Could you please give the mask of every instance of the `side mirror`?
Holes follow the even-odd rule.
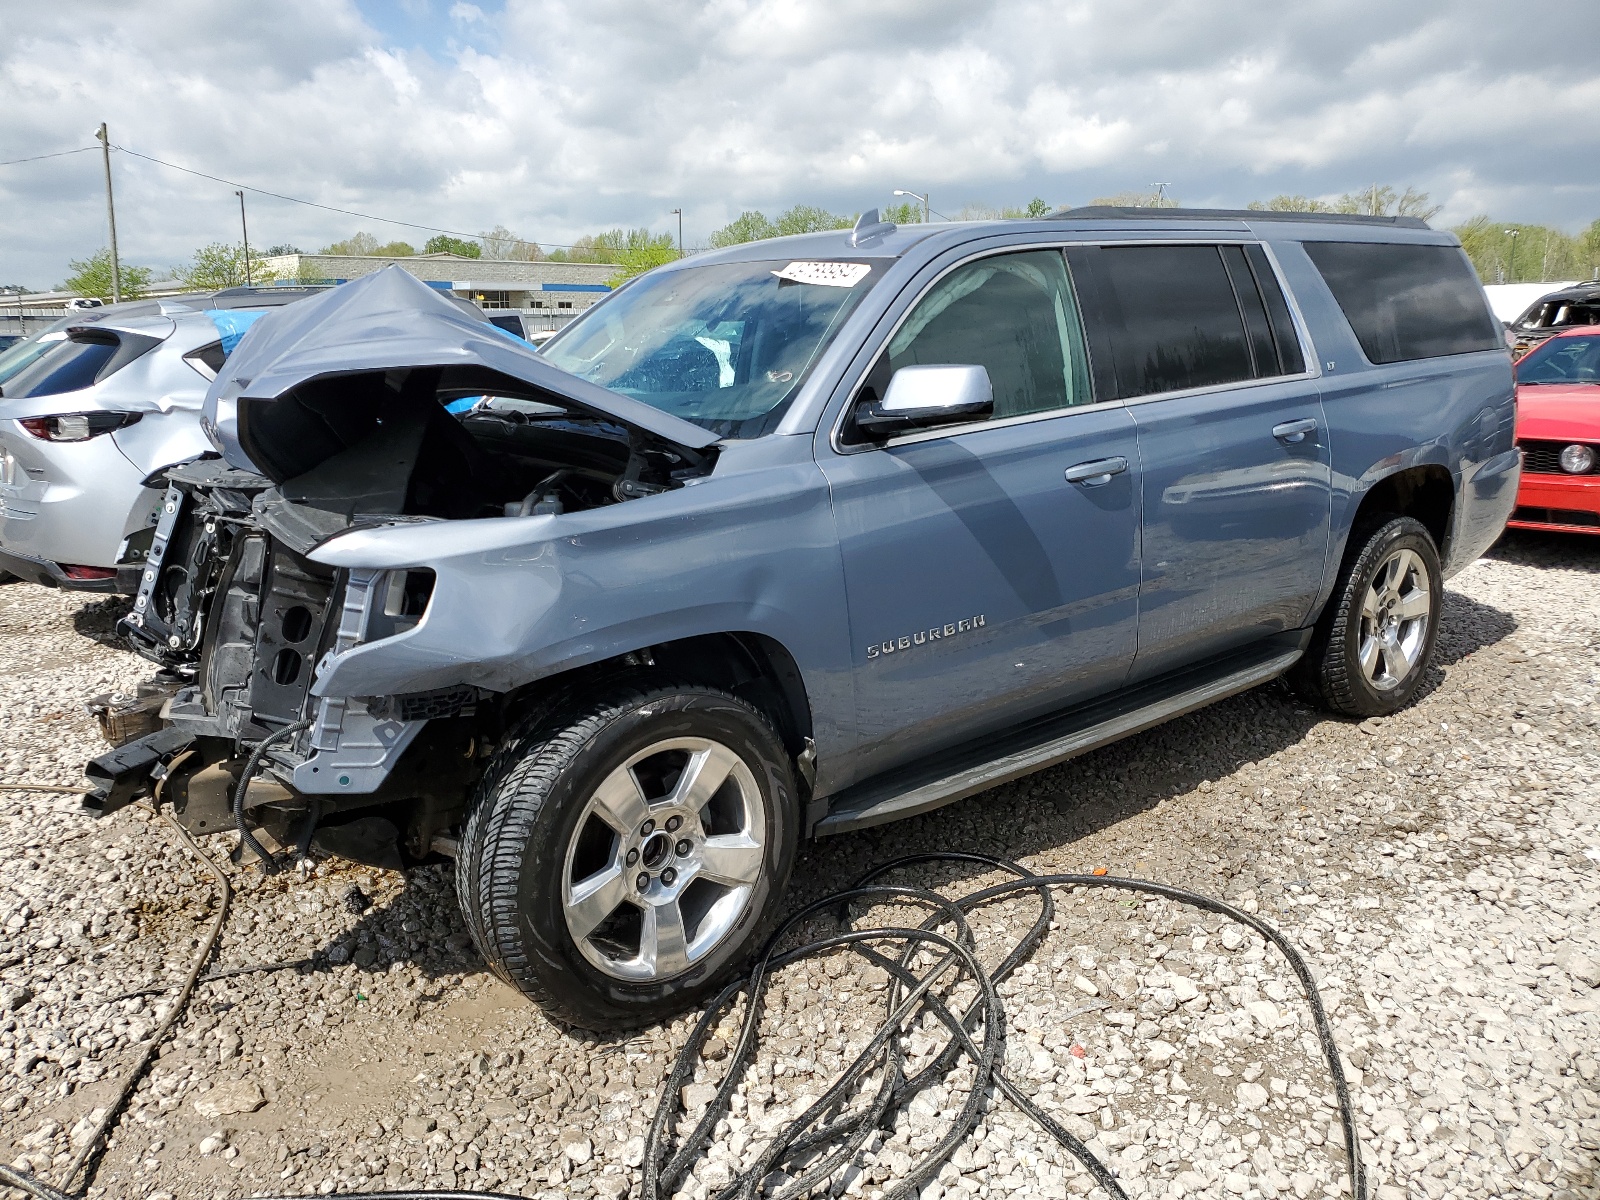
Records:
[[[926,365],[904,367],[895,372],[883,400],[865,399],[858,401],[854,415],[854,424],[870,438],[879,439],[903,432],[971,421],[991,416],[994,409],[992,386],[986,368],[980,365]]]

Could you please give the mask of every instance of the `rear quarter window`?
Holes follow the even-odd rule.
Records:
[[[160,343],[160,339],[129,332],[98,329],[70,329],[64,338],[55,342],[0,384],[0,395],[11,399],[55,395],[85,389],[105,379]]]
[[[1462,252],[1457,247],[1385,243],[1307,242],[1303,247],[1332,292],[1370,363],[1385,364],[1505,348],[1504,334],[1488,308],[1483,290]]]

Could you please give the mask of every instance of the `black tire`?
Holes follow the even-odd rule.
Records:
[[[668,1019],[720,988],[771,933],[794,860],[799,830],[798,804],[789,758],[769,722],[752,706],[712,688],[668,681],[637,679],[610,683],[531,719],[498,754],[479,789],[464,829],[457,862],[457,893],[473,939],[493,970],[558,1021],[596,1031],[623,1030]],[[658,901],[671,891],[666,882],[682,883],[672,907],[686,930],[728,927],[680,972],[655,978],[618,978],[627,955],[619,950],[611,971],[600,969],[608,951],[627,941],[625,927],[636,920],[640,931],[635,970],[646,961],[645,931],[656,927],[648,892],[634,886],[599,930],[614,941],[576,937],[568,922],[569,887],[578,857],[597,854],[595,834],[616,839],[604,852],[605,874],[624,863],[628,845],[599,811],[599,789],[636,756],[672,739],[709,743],[732,752],[749,774],[735,766],[703,812],[725,805],[729,785],[738,793],[732,807],[763,823],[758,852],[742,847],[746,871],[760,870],[746,893],[731,887],[723,894],[746,896],[735,920],[733,903],[695,918],[689,890],[722,887],[695,880],[689,858],[658,861],[650,884]],[[664,750],[635,765],[669,791],[694,757],[688,750]],[[632,850],[645,856],[623,870],[623,880],[637,880],[666,826]],[[709,845],[713,818],[694,818],[692,832]],[[686,864],[681,879],[667,879],[678,864]],[[686,843],[669,841],[668,855]]]
[[[1353,532],[1334,592],[1317,624],[1307,652],[1286,677],[1292,689],[1307,700],[1336,714],[1352,717],[1385,716],[1407,705],[1423,682],[1432,658],[1444,599],[1439,554],[1430,533],[1420,522],[1408,517],[1385,516]],[[1407,662],[1406,655],[1380,650],[1376,673],[1363,665],[1363,646],[1371,647],[1373,623],[1365,608],[1379,571],[1415,562],[1427,576],[1425,582],[1407,572],[1410,594],[1426,592],[1429,608],[1404,674],[1382,664]],[[1399,605],[1383,614],[1385,622],[1404,607]]]

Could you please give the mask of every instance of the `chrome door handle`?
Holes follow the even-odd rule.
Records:
[[[1112,457],[1078,464],[1066,469],[1065,478],[1067,482],[1080,484],[1086,487],[1100,486],[1109,482],[1113,476],[1125,472],[1128,468],[1128,460],[1123,457]]]
[[[1302,418],[1279,424],[1273,427],[1272,434],[1278,440],[1287,444],[1295,444],[1304,441],[1308,435],[1317,431],[1317,420],[1313,418]]]

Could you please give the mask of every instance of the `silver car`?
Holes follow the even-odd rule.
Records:
[[[152,535],[164,489],[144,486],[153,472],[212,450],[200,426],[200,409],[208,386],[243,331],[260,313],[323,289],[312,288],[236,289],[157,300],[137,301],[76,312],[0,354],[0,570],[40,584],[93,591],[134,591]]]

